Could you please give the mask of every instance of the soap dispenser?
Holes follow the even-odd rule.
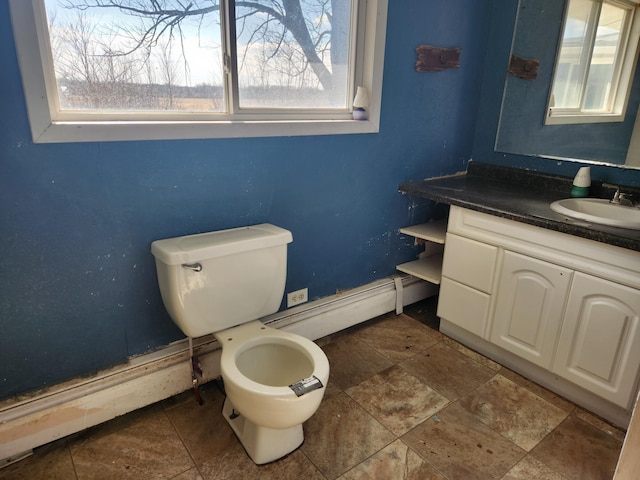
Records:
[[[586,197],[589,192],[589,187],[591,186],[590,167],[581,167],[577,173],[573,181],[573,185],[571,191],[571,197]]]

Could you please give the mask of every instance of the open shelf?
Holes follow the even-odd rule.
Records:
[[[445,244],[445,239],[447,227],[447,219],[443,219],[432,222],[401,228],[399,232],[428,241],[440,244]]]
[[[395,268],[398,270],[434,284],[439,285],[441,280],[442,261],[443,257],[442,254],[437,254],[399,265]]]

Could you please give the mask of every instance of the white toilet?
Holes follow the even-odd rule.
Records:
[[[283,296],[286,278],[287,246],[292,240],[291,232],[269,224],[252,226],[154,241],[151,250],[156,260],[157,274],[163,302],[173,320],[188,337],[196,337],[213,333],[222,346],[221,371],[227,397],[222,408],[224,416],[255,463],[262,464],[277,460],[299,447],[303,441],[302,423],[313,415],[321,403],[329,376],[329,363],[323,351],[314,343],[304,337],[265,326],[259,319],[278,310]]]

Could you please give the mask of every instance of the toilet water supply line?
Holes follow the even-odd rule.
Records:
[[[191,371],[192,383],[195,396],[197,401],[199,405],[203,405],[203,401],[200,393],[199,388],[198,376],[201,377],[203,376],[202,367],[200,362],[198,358],[194,356],[193,345],[193,341],[192,337],[188,337],[189,345],[189,351],[191,363]]]

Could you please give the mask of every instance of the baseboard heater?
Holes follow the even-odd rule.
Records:
[[[191,388],[191,376],[188,341],[183,339],[155,352],[131,358],[127,363],[101,372],[89,378],[75,379],[52,387],[43,393],[22,396],[0,402],[0,468],[30,454],[32,449],[173,396]],[[437,294],[436,286],[409,276],[400,276],[381,280],[271,315],[264,320],[268,325],[298,334],[313,340],[326,336],[392,311],[401,311],[402,307]],[[212,335],[195,339],[194,349],[202,365],[205,382],[217,378],[220,373],[220,349]]]

